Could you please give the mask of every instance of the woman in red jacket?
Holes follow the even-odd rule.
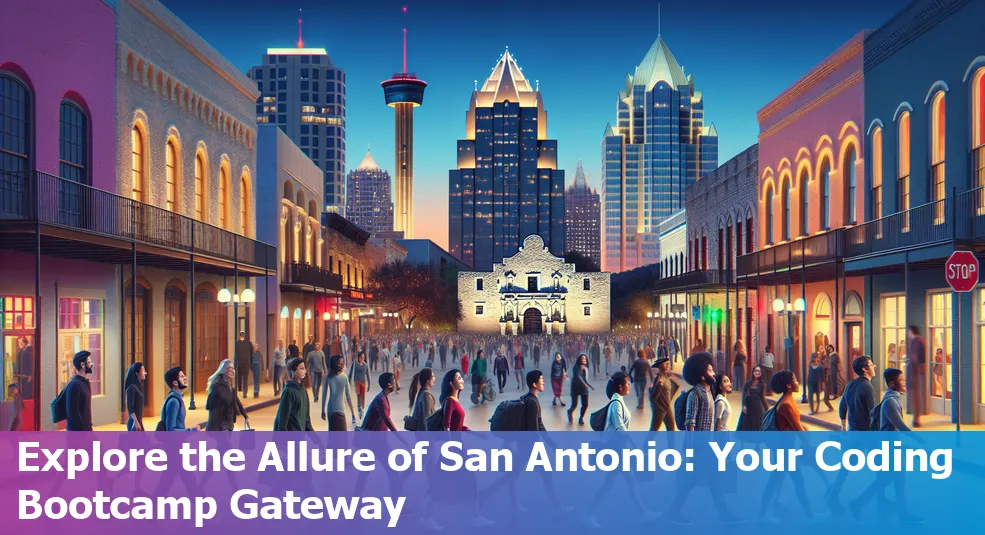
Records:
[[[459,396],[465,385],[464,378],[459,370],[450,370],[445,376],[442,382],[439,402],[442,408],[444,421],[443,425],[444,431],[466,431],[470,430],[464,425],[465,417],[465,411],[459,401]]]

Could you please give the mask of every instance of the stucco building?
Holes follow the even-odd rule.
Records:
[[[820,345],[833,345],[840,356],[840,376],[851,380],[851,359],[868,351],[863,344],[863,286],[861,278],[844,275],[844,229],[863,221],[863,181],[864,76],[863,65],[866,31],[857,34],[758,111],[759,135],[756,217],[754,237],[755,250],[736,259],[737,278],[740,285],[757,289],[754,310],[759,310],[760,321],[756,327],[756,359],[768,344],[777,358],[777,369],[789,368],[804,378],[810,354]],[[702,257],[707,255],[702,233]],[[707,229],[714,234],[722,227]]]
[[[458,272],[458,290],[463,309],[463,318],[458,325],[459,332],[514,334],[571,334],[608,332],[610,328],[610,273],[577,273],[574,266],[551,253],[540,236],[535,234],[527,237],[516,254],[494,265],[492,270],[487,272],[463,271]]]

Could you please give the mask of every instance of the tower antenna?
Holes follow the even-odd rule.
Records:
[[[660,37],[661,33],[661,5],[662,4],[658,3],[658,37]]]
[[[297,48],[304,48],[302,36],[302,11],[303,10],[299,9],[298,26],[298,35]]]
[[[407,64],[407,26],[406,21],[407,7],[403,5],[402,11],[404,15],[403,41],[403,73],[408,73]]]

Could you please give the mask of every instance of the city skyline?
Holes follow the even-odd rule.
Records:
[[[598,153],[600,136],[615,113],[614,97],[621,83],[658,36],[657,5],[638,6],[632,19],[645,21],[626,33],[625,13],[606,9],[604,5],[575,6],[550,1],[524,7],[528,21],[492,32],[474,32],[466,20],[479,20],[494,7],[440,2],[408,5],[408,61],[411,69],[429,82],[429,104],[416,115],[418,143],[415,152],[415,212],[434,216],[416,218],[417,234],[447,248],[447,170],[454,167],[456,156],[448,142],[460,138],[473,80],[489,77],[489,65],[478,58],[499,55],[507,45],[524,68],[536,73],[544,91],[549,92],[553,120],[548,135],[559,142],[559,169],[574,169],[578,159],[590,162],[585,171],[590,186],[601,187]],[[756,111],[861,28],[877,28],[906,3],[900,0],[884,0],[862,4],[838,0],[823,10],[803,5],[780,11],[780,2],[761,2],[748,7],[715,0],[698,8],[664,1],[660,33],[689,72],[694,72],[720,134],[719,161],[725,161],[757,141]],[[237,2],[221,0],[205,5],[187,0],[168,0],[164,4],[244,73],[268,47],[294,46],[297,35],[297,8],[304,8],[305,45],[326,48],[334,64],[348,72],[347,145],[387,147],[393,143],[393,111],[379,103],[379,84],[400,68],[403,18],[400,1],[366,5],[347,1],[323,6],[310,1],[280,6],[256,0]],[[577,92],[571,88],[571,61],[556,61],[563,55],[575,55],[593,74],[580,80]],[[393,156],[383,153],[376,155],[381,168],[394,169]],[[810,21],[813,32],[803,32],[793,21]],[[508,2],[496,11],[520,5]],[[215,24],[219,13],[226,24]],[[550,26],[538,23],[550,16]]]

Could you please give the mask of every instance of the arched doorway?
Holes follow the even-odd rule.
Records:
[[[227,345],[227,309],[217,301],[217,292],[212,284],[204,283],[196,289],[194,297],[194,304],[196,308],[195,325],[195,353],[194,357],[195,363],[194,384],[189,386],[199,390],[204,390],[209,376],[216,371],[219,362],[226,358],[228,354]]]
[[[542,334],[543,330],[542,317],[542,313],[538,308],[531,306],[523,313],[523,334]]]
[[[179,366],[185,370],[188,370],[185,353],[185,298],[186,294],[183,286],[172,284],[165,288],[164,297],[164,331],[165,335],[164,352],[164,370]]]

